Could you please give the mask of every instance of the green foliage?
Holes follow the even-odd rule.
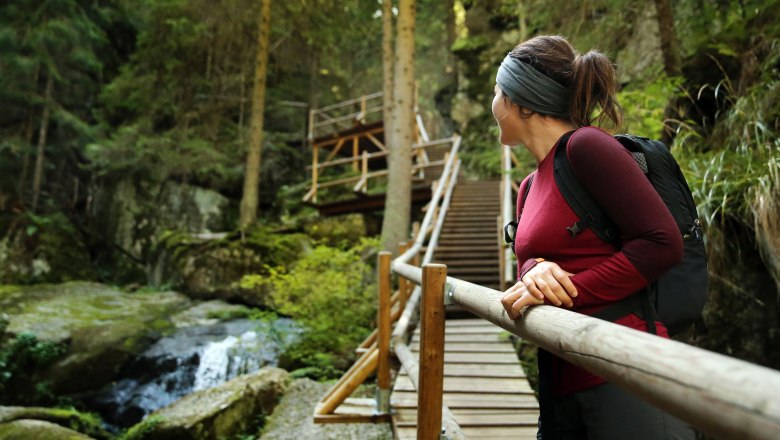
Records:
[[[68,350],[63,344],[39,341],[33,333],[22,333],[0,347],[0,403],[7,405],[22,404],[49,404],[57,402],[45,382],[34,383],[34,376],[36,372],[49,365],[63,355]]]
[[[618,99],[624,111],[624,124],[623,131],[652,139],[661,139],[664,123],[664,112],[667,105],[675,98],[681,96],[682,78],[669,78],[661,75],[657,78],[642,88],[628,88],[618,93]]]
[[[358,214],[349,214],[335,217],[321,217],[305,226],[305,230],[308,236],[319,242],[329,246],[345,248],[353,244],[359,244],[362,239],[366,234],[365,226],[362,215]]]
[[[294,319],[305,328],[300,341],[287,351],[280,362],[289,369],[306,367],[305,374],[318,378],[334,377],[347,368],[353,357],[352,351],[369,332],[376,312],[375,288],[371,268],[364,260],[363,255],[378,248],[377,239],[362,239],[358,246],[342,249],[320,245],[304,256],[288,271],[272,268],[268,277],[246,276],[242,282],[247,288],[262,283],[268,283],[272,288],[271,297],[276,311]]]

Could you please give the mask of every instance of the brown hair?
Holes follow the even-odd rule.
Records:
[[[570,90],[569,110],[571,122],[580,127],[592,124],[595,108],[601,109],[596,119],[599,126],[609,119],[616,129],[622,122],[622,110],[616,99],[617,87],[616,73],[613,65],[603,53],[593,50],[579,55],[574,48],[563,36],[537,36],[518,45],[508,54],[512,57],[528,64]]]

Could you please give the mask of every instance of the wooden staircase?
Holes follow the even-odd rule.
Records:
[[[434,256],[434,261],[448,265],[447,275],[494,289],[499,289],[500,278],[498,253],[499,247],[496,219],[500,212],[500,181],[459,181],[455,187],[450,205]]]

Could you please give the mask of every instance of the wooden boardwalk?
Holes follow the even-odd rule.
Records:
[[[536,439],[538,404],[506,332],[489,322],[479,319],[451,319],[446,321],[445,337],[444,402],[452,412],[468,439]],[[416,439],[417,395],[407,373],[402,370],[396,379],[391,398],[394,431],[398,439]],[[413,337],[410,347],[417,354],[419,347],[419,328]]]

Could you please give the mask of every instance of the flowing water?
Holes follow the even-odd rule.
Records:
[[[292,320],[282,318],[272,322],[247,320],[230,321],[206,326],[187,327],[159,340],[123,369],[121,379],[92,399],[89,406],[100,413],[107,422],[117,427],[128,427],[138,422],[146,415],[175,401],[192,392],[208,388],[225,382],[239,375],[254,372],[265,366],[275,366],[279,355],[297,337],[298,329]]]

